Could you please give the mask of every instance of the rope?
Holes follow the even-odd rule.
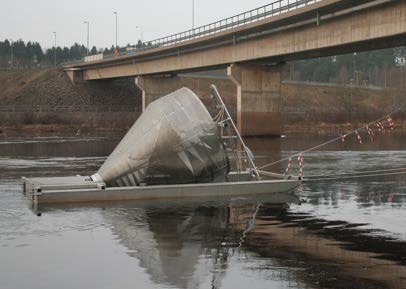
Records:
[[[335,142],[339,140],[341,140],[342,136],[341,134],[340,136],[318,145],[305,150],[292,155],[274,162],[267,164],[264,165],[258,168],[260,170],[274,165],[288,160],[291,158],[297,157],[300,154],[304,154],[310,152],[327,145]],[[371,122],[364,126],[356,129],[350,132],[345,134],[346,137],[357,133],[361,130],[383,120],[388,116],[392,116],[394,114],[399,111],[402,111],[406,104],[403,104],[398,108],[387,114],[387,115],[376,120]]]

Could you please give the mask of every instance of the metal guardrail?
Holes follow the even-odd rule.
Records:
[[[153,48],[159,46],[165,46],[182,42],[188,40],[220,32],[225,30],[230,29],[250,23],[280,14],[321,1],[322,0],[279,0],[268,4],[230,17],[212,23],[175,34],[143,43],[146,49]]]
[[[109,106],[104,106],[0,106],[0,113],[11,112],[17,112],[15,113],[22,112],[142,112],[142,107],[138,106],[133,106],[117,105]]]
[[[128,55],[147,50],[159,47],[163,47],[187,41],[231,29],[277,15],[312,4],[323,0],[278,0],[269,4],[241,13],[215,22],[185,31],[149,41],[143,42],[140,46],[142,47],[133,46],[122,48],[117,55],[104,55],[105,60],[106,59],[112,58],[117,56]],[[66,64],[71,64],[78,63],[76,60],[75,62],[65,63]]]

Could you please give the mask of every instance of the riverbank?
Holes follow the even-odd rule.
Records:
[[[317,123],[293,124],[289,124],[284,126],[284,134],[295,135],[305,134],[322,135],[335,135],[355,130],[362,127],[371,122],[377,119],[375,118],[372,119],[364,121],[366,122],[357,121],[350,123],[340,123],[336,124],[332,123]],[[395,122],[394,131],[398,133],[406,133],[406,120],[402,119],[396,119],[395,117],[394,122]],[[385,113],[381,116],[385,117]]]
[[[0,130],[0,139],[2,138],[29,137],[27,138],[50,137],[103,137],[115,139],[120,139],[125,135],[129,128],[126,126],[118,130],[116,127],[101,127],[97,128],[92,126],[68,125],[54,124],[34,124],[32,125],[20,125],[2,126]]]
[[[6,137],[29,136],[33,137],[52,136],[74,136],[78,135],[95,136],[123,136],[140,115],[141,97],[132,79],[111,80],[98,83],[90,83],[73,84],[62,70],[50,69],[32,69],[34,70],[0,71],[0,136]]]
[[[91,106],[96,108],[102,106],[124,106],[141,107],[140,92],[136,87],[133,79],[126,78],[118,80],[107,80],[99,82],[89,82],[73,84],[63,70],[55,69],[45,69],[41,70],[0,71],[0,106],[35,107],[72,107],[72,111],[85,107]]]
[[[375,87],[350,86],[321,83],[301,83],[285,81],[282,85],[281,90],[282,97],[281,108],[285,134],[294,133],[299,133],[328,134],[334,132],[343,132],[356,129],[365,125],[368,123],[383,117],[397,109],[406,102],[406,92],[398,89]],[[392,117],[394,120],[396,130],[406,132],[406,108],[401,111],[397,111]]]
[[[40,70],[0,71],[0,129],[3,135],[24,135],[42,136],[63,135],[67,136],[74,135],[79,131],[88,135],[124,135],[141,113],[141,93],[131,78],[72,84],[64,71],[56,70],[38,69]],[[319,134],[334,134],[355,129],[385,115],[404,102],[406,93],[400,90],[387,88],[344,86],[316,83],[301,83],[284,81],[281,86],[281,102],[279,108],[284,126],[282,134],[298,134],[302,133]],[[396,130],[406,132],[406,114],[402,112],[394,116]],[[229,107],[234,112],[237,107]]]

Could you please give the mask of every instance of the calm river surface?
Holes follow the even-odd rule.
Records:
[[[270,197],[237,198],[217,200],[193,200],[58,206],[45,208],[41,217],[34,215],[22,194],[21,177],[93,174],[116,145],[118,140],[45,138],[27,139],[14,139],[2,138],[0,142],[0,289],[121,288],[351,288],[406,288],[406,174],[307,182],[297,194],[307,202],[285,206],[276,206]],[[354,141],[334,144],[304,156],[305,175],[336,175],[356,171],[368,171],[406,167],[406,136],[386,135],[361,145]],[[285,157],[292,153],[320,143],[333,136],[290,136],[280,139],[248,139],[248,144],[254,152],[259,165]],[[284,163],[271,169],[281,172],[287,164]],[[293,173],[298,171],[297,164],[293,162]]]

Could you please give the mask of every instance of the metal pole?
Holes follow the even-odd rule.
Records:
[[[87,24],[87,55],[89,55],[89,25],[90,25],[88,21],[84,21],[84,24]]]
[[[87,26],[87,49],[89,55],[89,28],[90,24],[88,21]]]
[[[141,41],[143,44],[143,27],[141,26],[136,26],[136,29],[140,29],[141,31]]]
[[[57,42],[56,37],[57,39],[56,34],[56,32],[52,32],[54,33],[54,65],[56,68],[56,52],[57,48],[56,44]]]
[[[243,147],[244,151],[251,166],[254,171],[255,174],[259,179],[260,175],[256,166],[253,159],[250,151],[243,140],[228,110],[219,93],[216,86],[212,84],[210,87],[211,89],[212,96],[214,96],[217,98],[221,105],[223,107],[227,117],[240,142]]]
[[[195,4],[194,0],[192,0],[192,27],[194,30],[195,22]]]
[[[115,40],[116,48],[118,48],[118,43],[117,45],[118,41],[117,42],[118,34],[118,13],[116,11],[114,12],[115,16],[116,25],[115,29],[116,27],[116,31]]]
[[[11,64],[10,62],[11,66],[11,69],[13,69],[13,57],[14,59],[13,52],[13,39],[9,39],[11,40],[10,46],[11,50]]]

